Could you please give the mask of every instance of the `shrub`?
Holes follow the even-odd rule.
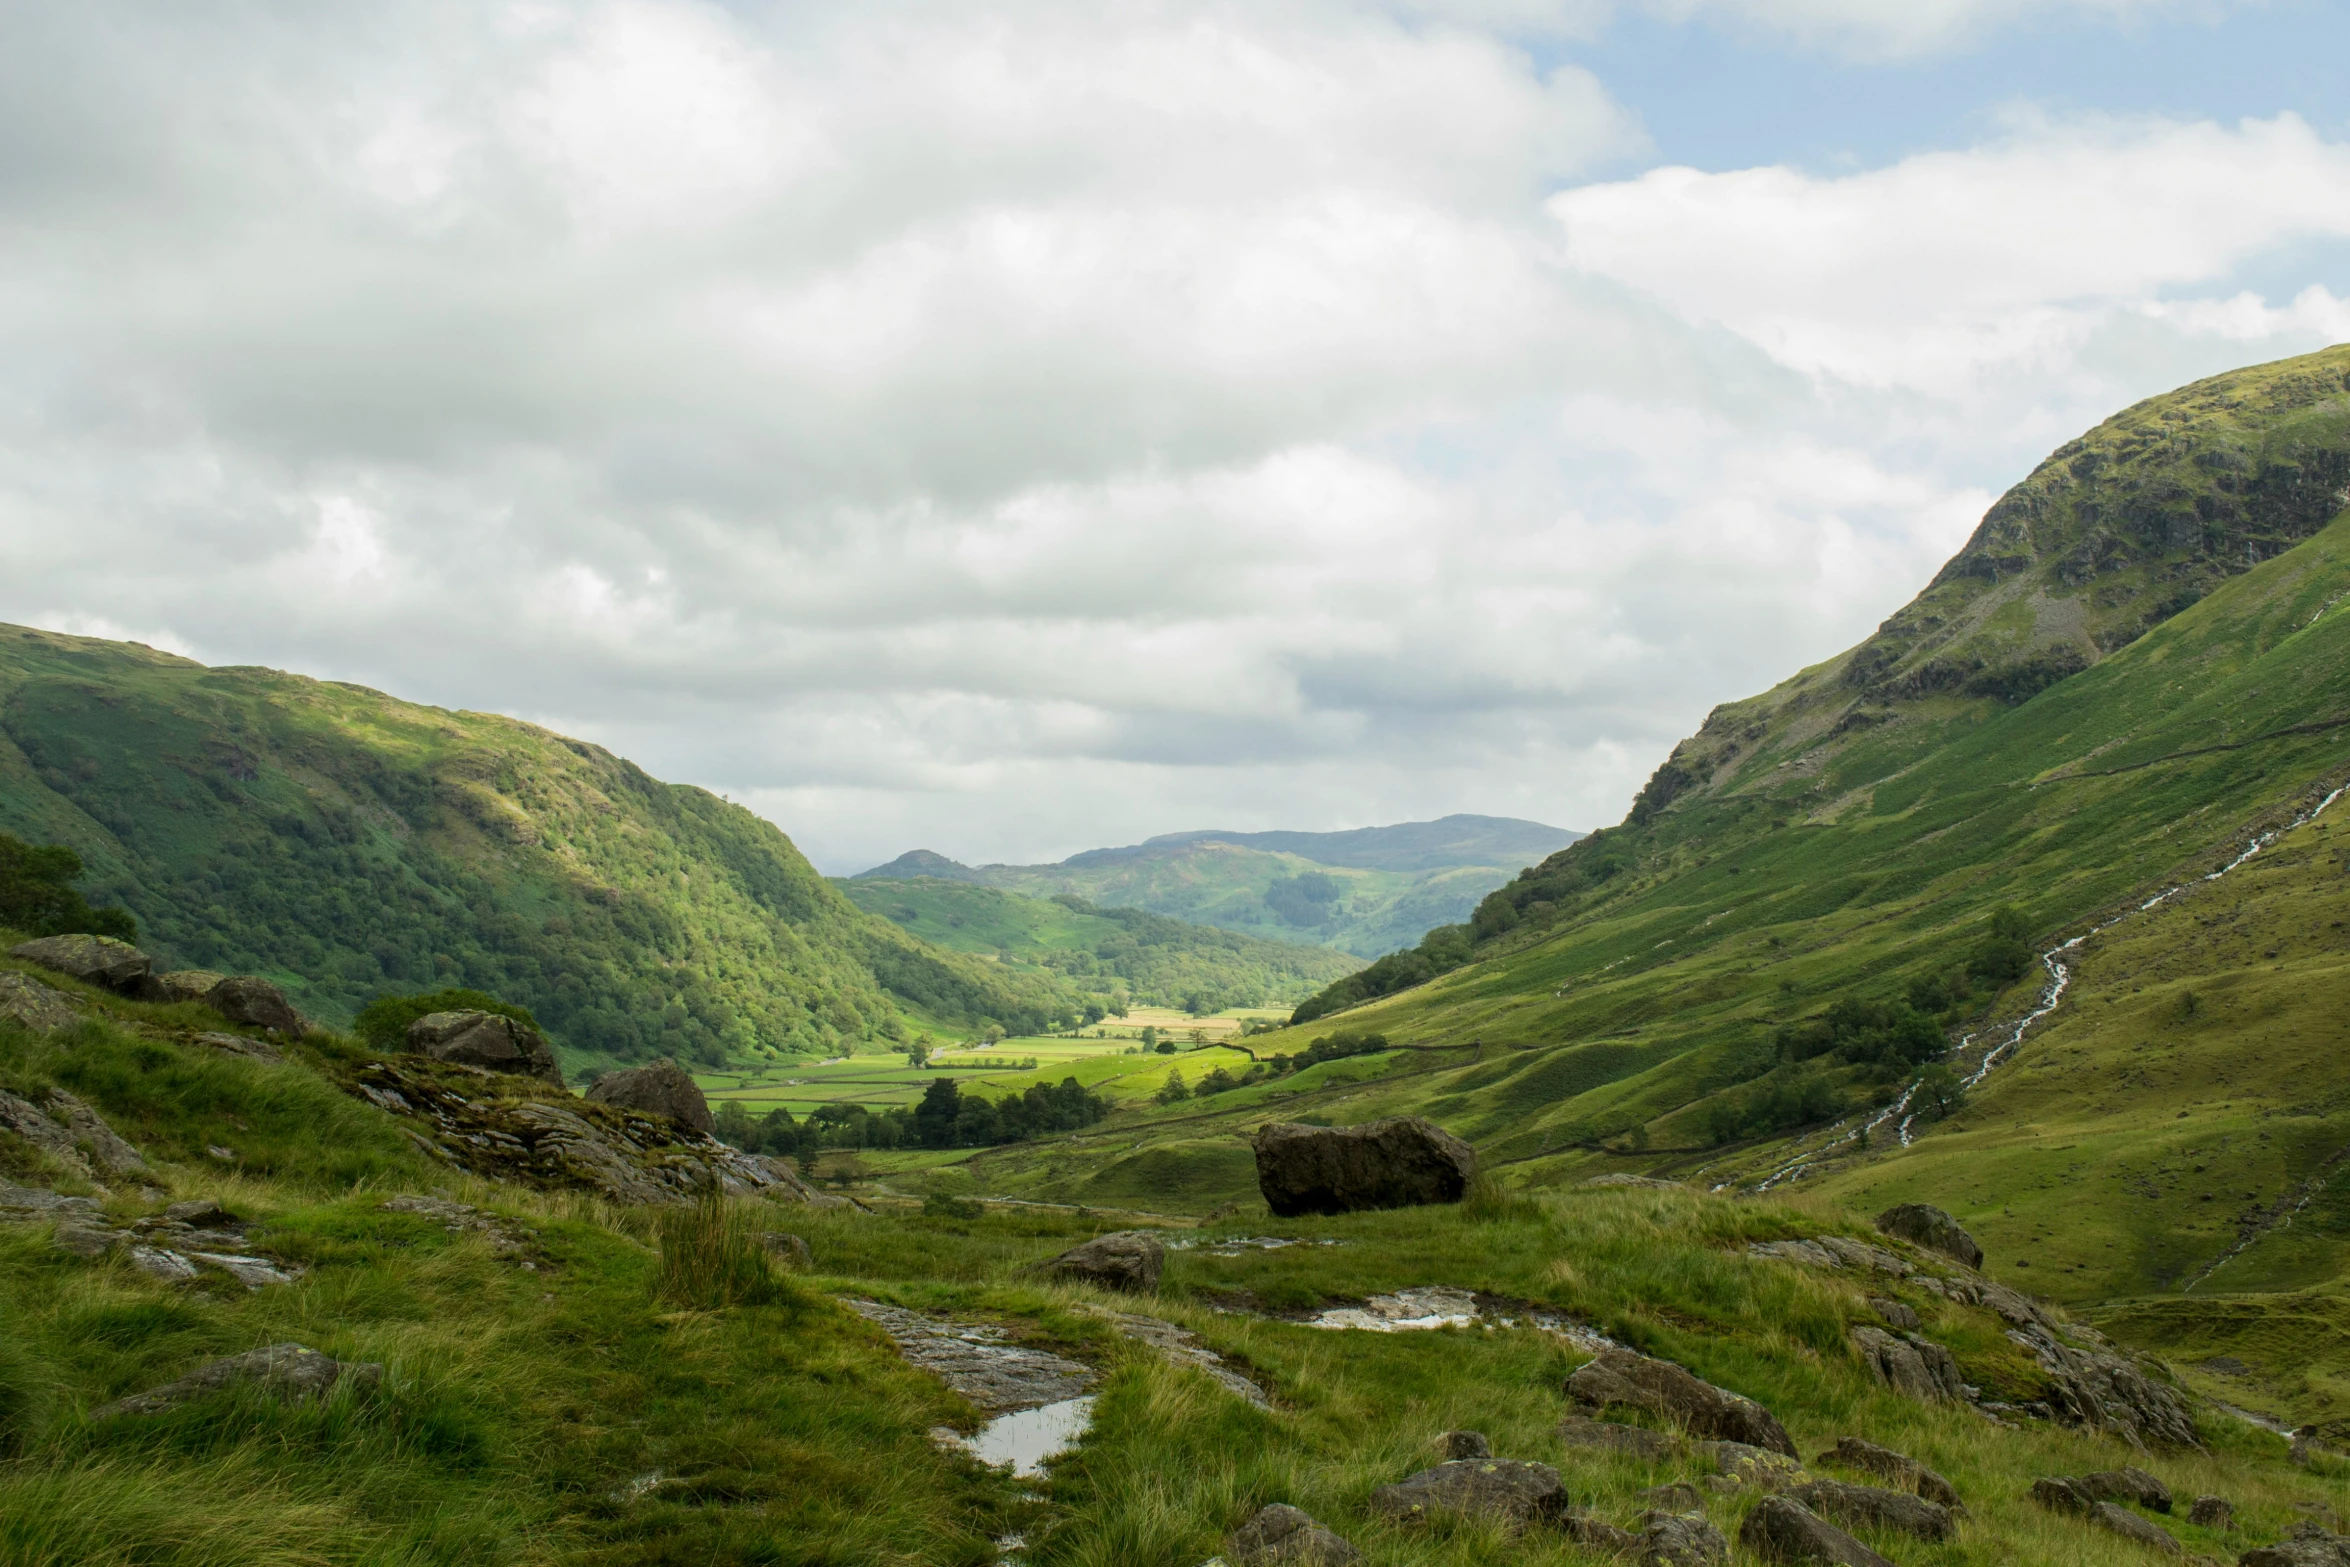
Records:
[[[93,909],[72,884],[85,874],[81,859],[71,848],[61,845],[37,846],[0,832],[0,925],[38,936],[91,933],[136,942],[138,925],[128,912],[119,908]]]

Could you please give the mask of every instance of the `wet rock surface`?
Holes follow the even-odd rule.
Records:
[[[1326,1128],[1276,1122],[1260,1128],[1253,1141],[1260,1192],[1275,1215],[1285,1217],[1459,1202],[1476,1177],[1476,1156],[1468,1144],[1421,1117],[1407,1115],[1347,1128]]]
[[[1547,1465],[1503,1459],[1446,1462],[1373,1492],[1368,1504],[1373,1511],[1398,1520],[1414,1521],[1440,1515],[1494,1519],[1519,1524],[1560,1517],[1568,1511],[1569,1498],[1556,1470]]]
[[[1928,1204],[1910,1203],[1890,1208],[1877,1216],[1875,1223],[1879,1231],[1948,1257],[1967,1268],[1979,1270],[1985,1257],[1981,1247],[1947,1211]]]
[[[1400,1290],[1390,1295],[1371,1295],[1360,1307],[1337,1307],[1315,1314],[1308,1325],[1326,1329],[1389,1332],[1420,1330],[1451,1326],[1468,1326],[1480,1319],[1481,1309],[1474,1292],[1447,1286],[1430,1286]]]
[[[345,1363],[296,1343],[282,1343],[209,1363],[181,1378],[91,1411],[92,1420],[162,1413],[210,1393],[237,1386],[255,1386],[289,1402],[319,1399],[344,1381],[371,1386],[381,1380],[382,1366],[374,1363]]]
[[[1814,1478],[1794,1487],[1787,1493],[1816,1514],[1847,1526],[1893,1529],[1928,1540],[1950,1539],[1957,1530],[1949,1509],[1908,1492]]]
[[[950,1323],[871,1300],[851,1299],[845,1303],[888,1333],[902,1359],[931,1373],[984,1412],[994,1414],[1030,1409],[1078,1397],[1094,1384],[1095,1372],[1084,1364],[1053,1353],[1012,1343],[1001,1327]]]
[[[23,943],[11,949],[10,956],[88,983],[112,990],[132,992],[152,969],[151,957],[130,944],[111,937],[88,935],[59,935]]]
[[[1893,1567],[1886,1559],[1788,1497],[1767,1496],[1748,1514],[1738,1534],[1741,1545],[1766,1562],[1798,1564],[1830,1564],[1834,1567]]]
[[[1155,1294],[1164,1268],[1165,1249],[1161,1241],[1148,1231],[1125,1231],[1099,1236],[1038,1265],[1038,1270],[1053,1279],[1125,1293]]]
[[[407,1033],[407,1049],[435,1060],[480,1068],[488,1071],[534,1077],[561,1088],[563,1080],[552,1049],[537,1031],[502,1015],[480,1011],[455,1011],[429,1014],[410,1023]]]
[[[65,996],[29,976],[13,971],[0,972],[0,1018],[6,1018],[35,1034],[47,1034],[72,1025],[80,1019],[80,1013]]]
[[[416,1141],[431,1154],[475,1175],[547,1188],[591,1190],[622,1204],[670,1205],[686,1202],[713,1179],[731,1195],[760,1195],[822,1207],[845,1206],[844,1199],[814,1191],[782,1162],[741,1152],[668,1119],[583,1100],[527,1077],[412,1057],[364,1064],[348,1085],[358,1096],[414,1124]]]
[[[1594,1408],[1621,1405],[1644,1409],[1667,1418],[1692,1434],[1744,1443],[1794,1457],[1794,1444],[1778,1420],[1758,1403],[1702,1380],[1678,1365],[1619,1348],[1605,1351],[1567,1378],[1566,1393],[1577,1402]]]
[[[1256,1383],[1236,1370],[1187,1330],[1163,1319],[1093,1308],[1083,1308],[1109,1322],[1123,1337],[1146,1344],[1168,1361],[1201,1370],[1233,1394],[1261,1408],[1272,1407],[1266,1392]]]
[[[1845,1437],[1835,1447],[1820,1454],[1817,1463],[1838,1465],[1858,1472],[1870,1474],[1946,1508],[1959,1511],[1963,1504],[1954,1486],[1940,1474],[1908,1456],[1860,1438]]]
[[[606,1074],[585,1092],[589,1100],[669,1117],[699,1133],[714,1134],[715,1122],[703,1093],[690,1075],[672,1061],[664,1058],[647,1065]]]
[[[1295,1506],[1275,1504],[1263,1508],[1224,1541],[1224,1554],[1233,1567],[1347,1567],[1363,1559],[1360,1550]]]

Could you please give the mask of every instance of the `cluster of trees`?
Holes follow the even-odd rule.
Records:
[[[136,942],[138,934],[136,922],[128,911],[117,907],[93,908],[73,885],[85,875],[82,860],[71,848],[61,845],[37,846],[0,832],[0,927],[39,937],[66,934],[95,934]]]
[[[1291,1018],[1292,1026],[1308,1023],[1339,1010],[1418,985],[1468,963],[1471,952],[1471,927],[1460,925],[1442,925],[1429,930],[1415,947],[1386,955],[1365,968],[1336,981],[1295,1009]]]
[[[1287,1075],[1322,1062],[1381,1052],[1393,1048],[1382,1034],[1347,1032],[1313,1039],[1305,1050],[1293,1054],[1278,1054],[1252,1065],[1237,1075],[1221,1064],[1215,1067],[1196,1084],[1185,1084],[1178,1069],[1171,1068],[1167,1078],[1155,1097],[1162,1105],[1196,1097],[1210,1097],[1223,1092]]]
[[[1113,993],[1118,1001],[1110,1015],[1122,1016],[1129,997],[1144,1004],[1177,1007],[1193,1016],[1208,1016],[1234,1005],[1256,1005],[1298,994],[1302,987],[1322,981],[1347,960],[1338,954],[1195,924],[1140,909],[1099,906],[1076,894],[1057,894],[1051,900],[1076,913],[1112,923],[1120,928],[1087,948],[1057,948],[1033,954],[1033,960],[1093,994]]]
[[[1079,1129],[1097,1123],[1109,1113],[1109,1103],[1068,1076],[1058,1085],[1035,1084],[997,1100],[963,1092],[951,1078],[934,1079],[917,1105],[874,1109],[855,1104],[827,1104],[798,1121],[781,1105],[756,1118],[738,1101],[726,1101],[715,1113],[719,1138],[744,1151],[775,1156],[809,1158],[826,1149],[948,1148],[990,1146]]]

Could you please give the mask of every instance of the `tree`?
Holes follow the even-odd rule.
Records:
[[[137,926],[129,912],[118,908],[93,909],[71,884],[84,875],[84,864],[71,848],[61,845],[36,846],[6,834],[0,834],[0,924],[32,935],[95,934],[135,942]]]
[[[1091,1027],[1101,1023],[1107,1015],[1105,1007],[1097,1001],[1088,1001],[1084,1006],[1082,1012],[1082,1026]]]
[[[1129,1015],[1130,1003],[1127,993],[1123,991],[1115,991],[1110,997],[1107,1006],[1108,1015],[1123,1020]]]
[[[1184,1082],[1178,1069],[1170,1068],[1167,1078],[1155,1096],[1159,1104],[1171,1104],[1191,1098],[1191,1090]]]
[[[1919,1111],[1933,1119],[1944,1119],[1964,1106],[1966,1089],[1950,1066],[1939,1061],[1927,1066],[1921,1074],[1912,1101]]]
[[[924,1034],[907,1046],[906,1053],[909,1068],[917,1071],[923,1069],[928,1063],[931,1041],[929,1034]]]
[[[1155,1026],[1146,1025],[1141,1032],[1141,1042],[1146,1052],[1155,1050],[1160,1038],[1160,1030]]]
[[[961,1105],[960,1091],[953,1079],[943,1077],[933,1080],[913,1112],[918,1139],[925,1148],[945,1148],[954,1146]]]
[[[1222,1065],[1217,1065],[1197,1085],[1195,1093],[1203,1097],[1221,1093],[1239,1085],[1230,1072]]]

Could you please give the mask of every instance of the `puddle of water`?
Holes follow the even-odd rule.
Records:
[[[1094,1398],[1084,1396],[1007,1414],[994,1419],[976,1435],[962,1440],[962,1445],[983,1463],[1009,1468],[1016,1477],[1041,1477],[1045,1461],[1077,1446],[1089,1427]]]
[[[1473,1292],[1447,1287],[1427,1287],[1399,1291],[1392,1295],[1371,1296],[1361,1308],[1336,1308],[1322,1312],[1308,1322],[1310,1326],[1328,1329],[1384,1332],[1419,1331],[1475,1324],[1479,1315]]]

